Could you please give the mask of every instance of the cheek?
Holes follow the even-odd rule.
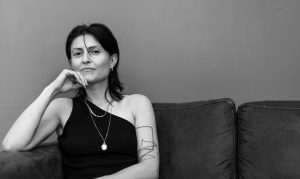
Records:
[[[71,68],[75,71],[78,71],[79,69],[79,64],[78,64],[71,60],[70,63]]]
[[[99,68],[98,73],[101,77],[102,76],[104,75],[104,76],[109,73],[109,66],[107,64],[103,64],[100,66],[99,66],[98,70]]]
[[[101,61],[101,63],[99,63],[99,66],[101,69],[106,71],[108,68],[108,71],[110,67],[110,63],[108,59]]]

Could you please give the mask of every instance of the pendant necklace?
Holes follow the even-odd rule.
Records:
[[[109,131],[110,127],[111,119],[112,106],[111,105],[111,110],[109,118],[109,122],[106,134],[104,138],[103,137],[98,128],[93,118],[93,115],[97,117],[99,116],[95,115],[91,109],[85,99],[86,106],[87,105],[90,116],[91,119],[99,135],[103,141],[102,146],[101,144],[101,148],[103,151],[107,150],[108,146],[107,147],[106,141]],[[104,117],[108,111],[109,105],[108,106],[106,113],[103,115],[101,116]],[[100,115],[99,117],[101,117]]]

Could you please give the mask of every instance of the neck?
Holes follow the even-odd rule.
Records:
[[[101,83],[90,84],[85,90],[87,95],[87,99],[95,104],[100,107],[105,106],[108,104],[108,103],[105,98],[105,92],[108,86],[108,82],[106,81],[105,81]],[[106,96],[108,101],[111,101],[111,97],[108,91],[106,94]]]

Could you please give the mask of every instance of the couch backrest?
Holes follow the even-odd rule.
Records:
[[[157,122],[157,128],[160,151],[160,179],[169,178],[167,179],[186,178],[197,178],[214,179],[218,178],[227,179],[231,179],[235,178],[235,144],[236,140],[235,121],[235,107],[234,103],[230,98],[220,99],[205,101],[175,104],[165,103],[153,104]]]
[[[281,179],[285,178],[292,179],[300,179],[300,101],[263,101],[261,102],[251,102],[243,104],[238,108],[237,117],[238,141],[238,177],[244,179]]]

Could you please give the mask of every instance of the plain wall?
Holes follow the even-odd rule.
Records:
[[[1,76],[0,111],[1,116],[0,125],[0,139],[2,139],[14,121],[21,113],[64,68],[69,68],[64,47],[67,34],[76,25],[84,23],[102,22],[110,27],[118,40],[120,47],[120,76],[125,86],[125,94],[138,93],[147,95],[154,102],[183,102],[228,97],[233,98],[237,105],[247,101],[260,100],[299,100],[300,52],[300,0],[153,0],[149,1],[137,0],[91,0],[84,1],[76,0],[56,0],[46,1],[32,0],[28,1],[18,0],[0,0],[0,52],[1,56],[0,72]]]

